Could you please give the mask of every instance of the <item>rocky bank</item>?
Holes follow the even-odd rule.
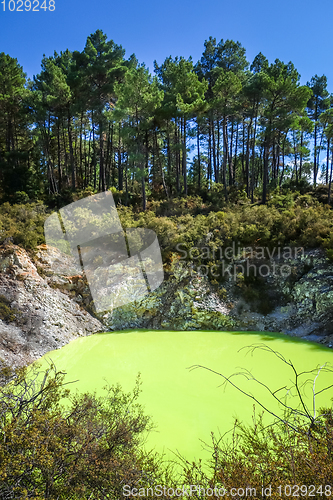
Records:
[[[100,315],[95,313],[88,285],[81,270],[76,267],[72,259],[55,249],[41,245],[33,255],[12,244],[0,246],[0,358],[15,366],[31,362],[51,350],[59,348],[78,336],[90,335],[99,331],[138,328],[187,330],[200,329],[261,331],[279,332],[322,343],[332,348],[333,342],[333,265],[321,250],[309,250],[293,257],[267,260],[239,258],[228,263],[230,269],[222,281],[211,281],[191,263],[181,261],[176,254],[171,263],[165,266],[165,279],[160,287],[142,299]],[[256,269],[266,265],[264,276],[254,275],[248,276],[243,271],[249,263]]]
[[[76,337],[91,334],[104,329],[103,325],[76,302],[71,291],[73,284],[77,279],[75,286],[79,286],[79,275],[71,265],[70,261],[56,251],[54,255],[55,271],[46,275],[53,254],[48,252],[48,262],[43,262],[43,248],[39,249],[35,259],[28,255],[26,251],[15,245],[4,245],[0,249],[0,357],[13,366],[25,365],[39,358],[47,352],[61,347]],[[61,283],[63,287],[63,292],[56,287]]]
[[[324,251],[317,249],[305,251],[293,257],[267,260],[263,259],[238,259],[228,262],[230,269],[221,283],[209,281],[202,271],[189,263],[181,262],[176,258],[166,273],[166,279],[158,289],[138,303],[132,303],[114,311],[103,320],[112,329],[137,328],[202,329],[281,332],[288,335],[322,343],[330,347],[333,345],[333,265],[325,256]],[[257,271],[257,275],[247,277],[247,265],[251,265]],[[260,276],[259,269],[265,276]]]

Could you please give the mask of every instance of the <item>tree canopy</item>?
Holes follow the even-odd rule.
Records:
[[[69,192],[109,190],[119,191],[123,205],[140,198],[145,211],[147,195],[157,198],[203,194],[220,185],[226,201],[233,190],[244,191],[247,197],[265,202],[269,191],[288,182],[297,186],[320,181],[330,186],[333,149],[331,130],[331,113],[333,101],[327,90],[327,77],[315,75],[307,85],[300,85],[300,76],[292,62],[283,62],[277,59],[272,63],[260,52],[251,63],[247,62],[245,49],[238,41],[210,38],[205,41],[202,57],[195,63],[189,58],[168,56],[162,64],[154,63],[155,77],[132,55],[126,59],[124,48],[108,38],[100,29],[88,36],[83,51],[64,51],[42,59],[40,74],[28,81],[17,60],[4,53],[0,53],[0,195],[3,201],[12,201],[22,192],[31,199],[45,198],[65,204]],[[326,162],[321,159],[326,151]]]

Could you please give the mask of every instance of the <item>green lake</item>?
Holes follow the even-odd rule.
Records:
[[[222,388],[223,379],[218,375],[202,368],[190,370],[192,365],[201,365],[228,376],[246,369],[256,378],[274,390],[284,386],[292,386],[293,371],[272,353],[258,349],[251,355],[246,346],[261,344],[282,354],[287,360],[291,360],[298,372],[315,368],[326,363],[333,365],[333,351],[314,343],[302,341],[279,334],[240,332],[202,331],[154,331],[138,330],[96,334],[88,337],[78,338],[59,350],[48,353],[42,360],[44,366],[52,359],[57,369],[67,371],[66,381],[76,381],[69,387],[73,390],[102,392],[102,387],[106,385],[106,380],[110,384],[120,383],[125,391],[133,390],[137,373],[141,372],[142,390],[138,401],[145,407],[145,413],[152,416],[156,428],[147,437],[146,448],[164,452],[167,458],[173,458],[177,452],[191,460],[195,458],[208,458],[208,452],[204,450],[203,442],[210,443],[211,430],[218,435],[231,429],[235,418],[250,423],[253,412],[253,400],[245,396],[230,385]],[[271,396],[253,380],[247,380],[240,375],[231,379],[244,390],[251,393],[271,410],[279,411]],[[332,406],[333,388],[317,396],[317,406]],[[333,382],[333,373],[321,373],[316,382],[316,389],[320,390]],[[304,389],[308,404],[312,407],[312,384],[308,383]],[[297,400],[289,399],[291,404]],[[281,397],[286,391],[280,391]]]

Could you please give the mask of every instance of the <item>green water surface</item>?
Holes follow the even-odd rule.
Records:
[[[309,370],[325,363],[333,364],[333,352],[329,349],[316,344],[277,334],[242,332],[200,331],[150,331],[140,330],[97,334],[75,340],[59,350],[48,353],[43,359],[44,367],[51,359],[56,365],[56,369],[67,371],[67,380],[79,380],[69,387],[73,390],[102,392],[102,386],[119,382],[127,392],[133,389],[137,373],[141,372],[142,386],[139,402],[145,406],[145,413],[151,415],[157,427],[147,437],[146,448],[164,452],[169,459],[178,453],[190,460],[208,455],[203,442],[210,444],[210,433],[222,434],[231,428],[235,418],[251,423],[254,402],[232,387],[221,387],[223,378],[205,369],[188,370],[192,365],[202,365],[225,375],[229,376],[246,368],[259,380],[275,390],[285,385],[291,386],[293,372],[274,355],[266,351],[256,350],[252,356],[248,349],[239,349],[255,344],[261,344],[280,352],[285,358],[292,361],[298,371]],[[250,392],[272,410],[279,411],[272,397],[254,381],[238,376],[231,379],[244,390]],[[317,391],[333,382],[333,373],[321,373],[316,384]],[[317,405],[331,406],[333,389],[318,395]],[[312,407],[311,389],[313,385],[308,384],[305,389],[308,405]]]

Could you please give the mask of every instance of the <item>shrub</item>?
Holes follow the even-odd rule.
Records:
[[[35,203],[17,204],[11,205],[7,202],[0,206],[0,244],[9,237],[16,244],[28,249],[32,249],[45,242],[44,235],[44,222],[48,214],[47,207],[41,203]]]
[[[22,313],[15,308],[10,306],[11,302],[5,296],[1,295],[0,296],[0,319],[4,320],[6,322],[12,322]]]
[[[0,498],[73,499],[94,499],[121,498],[124,483],[132,488],[138,484],[148,487],[160,479],[160,467],[156,456],[144,453],[141,449],[142,433],[150,429],[150,419],[144,415],[142,409],[136,402],[140,389],[139,378],[132,393],[124,393],[119,386],[107,386],[103,397],[98,397],[94,394],[71,395],[64,382],[64,373],[57,371],[52,364],[44,373],[38,373],[38,367],[22,368],[14,372],[7,367],[3,367],[0,373],[1,386],[0,391]],[[63,404],[66,397],[67,405]]]
[[[236,384],[235,375],[244,376],[248,380],[255,380],[251,372],[243,371],[230,377],[210,370],[224,379],[224,384],[229,384],[244,393],[275,420],[268,422],[263,417],[263,413],[257,415],[254,408],[253,425],[244,425],[236,420],[230,437],[217,438],[213,434],[211,447],[212,455],[210,471],[204,470],[199,462],[188,465],[185,474],[188,484],[201,484],[205,489],[215,487],[225,491],[224,497],[230,496],[231,489],[234,488],[232,497],[237,499],[244,498],[246,489],[249,493],[245,496],[266,498],[309,497],[319,499],[333,496],[333,464],[332,456],[333,448],[333,414],[332,407],[316,411],[315,402],[316,390],[316,380],[321,370],[333,371],[327,366],[299,373],[292,362],[267,346],[260,344],[248,347],[252,353],[258,348],[276,356],[291,369],[291,385],[273,390],[262,381],[257,381],[261,387],[267,390],[272,402],[279,403],[280,411],[262,405],[251,392],[247,393]],[[313,400],[310,408],[304,398],[304,387],[307,382],[313,389]],[[296,401],[282,394],[295,394]],[[198,366],[192,368],[204,368]]]
[[[202,198],[195,196],[185,198],[148,202],[149,210],[142,212],[131,206],[118,205],[118,213],[123,227],[146,227],[154,230],[158,237],[164,259],[169,259],[171,253],[177,251],[176,247],[178,243],[182,243],[186,249],[205,246],[211,249],[226,248],[234,242],[242,247],[251,246],[266,246],[270,248],[285,245],[294,245],[308,247],[321,247],[333,250],[333,221],[331,206],[321,204],[309,194],[289,193],[284,194],[279,191],[273,194],[267,205],[243,203],[223,205],[223,210],[203,202]],[[36,203],[14,204],[5,203],[0,206],[0,243],[10,236],[16,244],[31,249],[44,242],[44,221],[50,212],[44,204]],[[72,195],[72,200],[93,194],[88,190]],[[108,220],[106,216],[104,222],[107,228]],[[197,264],[206,263],[204,258]]]

